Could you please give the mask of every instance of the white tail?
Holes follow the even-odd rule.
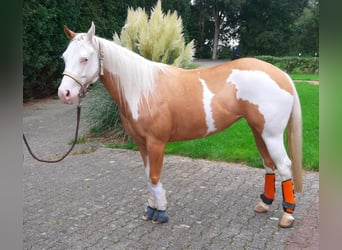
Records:
[[[289,153],[292,163],[292,171],[294,184],[294,188],[295,192],[301,192],[302,190],[303,175],[302,168],[302,119],[301,108],[299,99],[297,91],[294,86],[294,102],[292,110],[289,121],[287,127],[287,141],[288,145]]]

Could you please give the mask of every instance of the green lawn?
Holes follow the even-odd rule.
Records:
[[[251,166],[258,167],[262,167],[262,162],[255,145],[252,133],[245,120],[241,119],[229,128],[222,132],[212,136],[200,139],[189,141],[168,143],[166,150],[166,154],[174,154],[186,156],[193,158],[200,158],[223,161],[245,163]],[[318,171],[319,169],[319,139],[318,141],[319,121],[318,113],[319,111],[319,86],[312,85],[304,82],[302,83],[297,83],[296,86],[301,101],[303,120],[303,163],[304,169]],[[136,149],[133,143],[119,147],[123,148]],[[313,75],[309,80],[318,80]],[[292,78],[297,79],[297,77]]]
[[[308,80],[312,81],[314,80],[318,81],[319,79],[319,75],[317,74],[290,74],[291,78],[295,80]]]

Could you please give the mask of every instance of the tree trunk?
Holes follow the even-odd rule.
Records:
[[[217,51],[219,39],[220,29],[220,23],[221,23],[219,10],[217,9],[215,9],[214,16],[215,29],[214,33],[213,46],[212,59],[217,59]]]
[[[205,39],[206,35],[205,37],[205,19],[203,14],[202,13],[199,17],[199,23],[200,25],[198,38],[199,48],[198,54],[201,55],[203,55]]]

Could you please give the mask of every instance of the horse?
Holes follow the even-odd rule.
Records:
[[[272,64],[253,58],[242,58],[205,68],[186,69],[151,61],[109,40],[95,35],[95,26],[93,22],[87,33],[76,33],[64,25],[64,33],[70,41],[62,57],[66,66],[58,91],[58,96],[65,104],[75,104],[84,96],[90,84],[100,80],[117,104],[125,131],[132,137],[140,152],[147,178],[148,195],[147,207],[142,215],[142,219],[156,224],[168,222],[166,193],[160,180],[162,171],[165,147],[168,142],[194,139],[209,136],[227,128],[239,119],[244,118],[251,129],[265,169],[264,178],[264,187],[254,211],[258,213],[266,213],[275,198],[275,174],[277,170],[281,179],[283,213],[279,223],[280,227],[288,228],[292,226],[295,219],[293,215],[296,203],[295,192],[302,192],[302,119],[300,102],[294,83],[287,74]],[[286,131],[288,151],[284,143],[284,133]]]

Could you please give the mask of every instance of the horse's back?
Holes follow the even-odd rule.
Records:
[[[273,80],[271,82],[277,84],[280,88],[293,95],[294,91],[292,81],[288,75],[284,71],[277,67],[265,61],[254,58],[241,58],[226,63],[226,67],[230,68],[232,72],[240,71],[240,77],[247,77],[249,78],[257,84],[260,83],[255,80],[259,80],[261,82],[268,81],[269,79]],[[261,86],[257,86],[260,88]]]

